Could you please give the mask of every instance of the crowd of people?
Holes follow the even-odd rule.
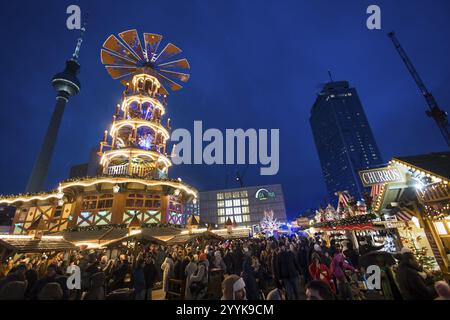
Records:
[[[414,255],[405,248],[396,257],[397,264],[393,266],[381,266],[381,288],[374,290],[365,287],[366,271],[360,263],[361,255],[349,240],[343,243],[327,242],[320,239],[283,236],[279,238],[247,239],[219,242],[197,241],[186,245],[164,246],[155,244],[141,245],[139,253],[125,251],[112,260],[102,251],[83,252],[67,257],[59,253],[51,258],[44,255],[32,258],[23,256],[16,260],[11,259],[0,264],[0,299],[15,299],[46,300],[50,299],[87,300],[121,299],[152,300],[154,291],[159,289],[163,291],[166,299],[202,300],[207,299],[240,300],[325,300],[396,299],[415,300],[450,299],[450,287],[445,281],[430,283],[426,272],[421,268]],[[69,289],[66,282],[75,264],[81,272],[81,289]]]

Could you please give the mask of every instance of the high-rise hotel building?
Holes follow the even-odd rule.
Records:
[[[329,198],[332,203],[338,201],[335,195],[336,191],[347,191],[359,201],[365,191],[358,175],[359,170],[378,166],[383,163],[382,158],[362,105],[355,88],[350,87],[347,81],[328,82],[318,95],[311,111],[310,122]]]

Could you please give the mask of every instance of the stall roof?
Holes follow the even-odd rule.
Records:
[[[189,234],[190,233],[184,234],[180,234],[165,242],[169,245],[181,244],[185,244],[196,239],[202,238],[203,239],[214,239],[220,241],[224,240],[224,238],[210,231],[206,231],[204,232]]]
[[[26,238],[0,238],[0,246],[13,251],[20,253],[29,253],[55,251],[75,250],[78,248],[71,243],[61,238],[44,238],[40,239]]]
[[[406,163],[411,165],[422,169],[426,171],[430,172],[447,179],[450,179],[450,152],[441,152],[437,153],[433,153],[421,155],[400,157],[393,158]]]

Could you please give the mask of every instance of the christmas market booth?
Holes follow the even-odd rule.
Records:
[[[425,268],[435,270],[440,270],[446,278],[450,277],[449,269],[450,259],[450,152],[443,152],[414,156],[396,157],[391,160],[387,169],[397,171],[401,178],[399,181],[382,181],[378,185],[379,192],[374,201],[374,210],[384,217],[387,224],[397,224],[403,245],[411,249]]]
[[[390,252],[395,252],[400,251],[401,247],[400,242],[400,237],[397,230],[394,226],[387,226],[380,222],[379,218],[372,210],[372,202],[371,198],[368,194],[365,201],[356,201],[345,192],[339,192],[339,203],[336,210],[330,203],[325,209],[321,208],[317,210],[315,218],[311,221],[308,233],[312,236],[318,236],[328,242],[332,241],[345,247],[349,241],[363,254],[373,250],[380,250]]]
[[[0,262],[7,258],[11,258],[15,260],[20,257],[24,256],[29,258],[42,256],[44,253],[47,257],[51,257],[62,254],[67,257],[70,253],[79,250],[76,246],[70,242],[65,240],[62,236],[54,236],[44,235],[46,227],[42,217],[33,222],[27,230],[28,234],[26,235],[0,235]]]

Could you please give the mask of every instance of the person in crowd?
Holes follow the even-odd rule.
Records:
[[[116,263],[112,270],[112,278],[111,291],[113,291],[124,287],[125,285],[125,279],[129,271],[129,264],[127,256],[124,254],[119,255],[119,259]]]
[[[220,269],[225,273],[226,273],[226,266],[223,260],[221,251],[217,250],[214,253],[213,268]]]
[[[173,256],[169,254],[164,261],[161,266],[161,270],[163,270],[163,290],[166,296],[166,298],[168,298],[169,286],[169,280],[173,277],[174,271],[174,261]]]
[[[267,300],[285,300],[287,299],[286,294],[286,292],[284,288],[281,284],[282,283],[277,283],[277,287],[270,291],[267,295]]]
[[[405,251],[401,256],[399,264],[396,275],[396,279],[399,286],[400,291],[402,295],[405,300],[431,300],[436,298],[436,293],[433,287],[430,287],[426,285],[424,277],[421,275],[422,269],[419,265],[413,253]]]
[[[248,255],[244,258],[242,275],[241,276],[245,283],[246,291],[246,295],[248,300],[259,300],[260,297],[259,292],[258,285],[255,276],[255,271],[252,266],[252,260]]]
[[[296,261],[294,254],[290,251],[286,250],[286,246],[284,242],[280,242],[280,252],[278,260],[278,265],[279,277],[283,284],[286,290],[288,300],[300,299],[299,276],[298,272],[299,268]]]
[[[186,279],[185,288],[185,300],[189,300],[193,299],[192,294],[190,288],[192,276],[196,272],[198,268],[197,263],[197,255],[193,255],[191,252],[188,256],[189,262],[185,269],[185,275]]]
[[[133,282],[134,294],[135,300],[145,300],[146,294],[146,286],[144,270],[145,264],[145,260],[141,259],[137,262],[136,266],[133,271]]]
[[[58,283],[57,276],[57,266],[53,264],[51,264],[47,266],[47,270],[44,276],[37,281],[30,294],[31,299],[38,299],[41,292],[46,285],[50,283]],[[61,298],[63,294],[61,287],[58,284],[59,288],[58,293],[61,292]],[[49,289],[49,291],[55,291],[54,286]]]
[[[337,282],[337,289],[339,293],[340,298],[344,300],[352,300],[353,296],[349,281],[351,281],[347,277],[346,272],[347,270],[353,272],[357,272],[357,270],[346,261],[341,249],[340,246],[337,246],[330,268],[331,273],[335,278]]]
[[[329,286],[324,282],[320,280],[312,280],[307,284],[306,289],[306,300],[333,300],[335,299],[333,294],[331,291]]]
[[[208,290],[208,282],[209,262],[205,253],[200,253],[199,258],[198,267],[196,272],[190,276],[190,292],[193,300],[201,300],[206,298]]]
[[[448,283],[444,281],[437,281],[434,286],[435,290],[438,295],[438,299],[437,297],[436,300],[450,300],[450,287]]]
[[[8,283],[12,282],[17,281],[23,282],[26,281],[26,274],[27,268],[25,264],[19,264],[17,267],[13,268],[12,267],[6,277],[2,280],[0,280],[0,292]]]
[[[147,256],[145,260],[144,273],[145,282],[146,294],[146,299],[148,300],[152,300],[152,298],[153,288],[156,280],[157,274],[157,272],[154,259],[149,255],[150,256]]]
[[[312,256],[312,261],[308,268],[309,270],[309,275],[312,280],[317,280],[325,282],[335,294],[335,287],[333,282],[331,273],[328,267],[320,261],[320,255],[317,253],[313,253]]]
[[[359,266],[359,256],[358,252],[354,249],[354,246],[352,241],[348,241],[346,245],[346,249],[343,252],[344,255],[349,262],[354,268],[358,268]]]
[[[239,275],[240,275],[242,271],[243,255],[243,254],[240,242],[237,242],[235,247],[233,249],[232,256],[233,266],[233,270],[234,274]]]
[[[245,281],[240,277],[234,274],[228,276],[223,280],[222,285],[222,296],[221,300],[247,300],[246,296]]]

